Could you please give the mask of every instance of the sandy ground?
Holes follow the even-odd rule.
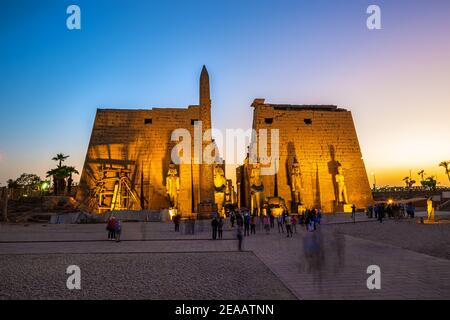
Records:
[[[223,240],[212,241],[208,220],[197,224],[195,235],[175,232],[171,223],[124,223],[121,243],[106,241],[105,224],[83,225],[55,225],[39,224],[17,225],[0,224],[0,299],[231,299],[450,299],[450,224],[424,225],[411,220],[385,220],[382,224],[361,214],[353,224],[349,215],[328,216],[315,233],[308,233],[300,225],[292,238],[287,238],[285,233],[278,233],[276,227],[267,234],[258,225],[257,234],[244,238],[244,252],[238,252],[235,230],[226,224]],[[66,287],[66,267],[72,264],[79,265],[82,271],[82,291],[69,291]],[[368,290],[366,284],[367,274],[366,270],[369,265],[379,265],[382,271],[382,290]]]

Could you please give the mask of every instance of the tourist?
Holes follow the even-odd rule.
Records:
[[[407,216],[411,218],[414,218],[415,214],[415,208],[413,204],[411,203],[413,202],[409,202],[406,208]]]
[[[222,239],[223,233],[223,228],[224,222],[222,217],[220,217],[218,221],[217,227],[218,233],[218,238],[221,239]]]
[[[296,227],[297,223],[297,219],[295,215],[292,215],[291,220],[292,228],[295,234],[296,233],[297,233]]]
[[[378,205],[378,208],[377,217],[380,223],[382,223],[384,212],[383,207],[382,205]]]
[[[266,214],[264,221],[264,229],[266,230],[266,234],[269,234],[270,232],[271,217],[270,217],[267,215]]]
[[[252,215],[250,219],[250,230],[251,228],[250,233],[252,234],[256,234],[256,219],[255,215]]]
[[[236,222],[237,226],[239,226],[243,227],[243,217],[241,213],[242,212],[238,212],[236,215]]]
[[[250,222],[251,218],[249,212],[245,212],[244,217],[244,236],[249,236],[250,234]]]
[[[106,230],[108,231],[108,240],[114,240],[115,238],[115,217],[113,216],[108,219],[107,224]]]
[[[235,221],[236,217],[236,215],[234,209],[231,211],[230,218],[231,226],[233,229]]]
[[[288,237],[292,237],[291,220],[291,218],[287,213],[284,220],[285,220],[285,221],[287,236]]]
[[[386,209],[388,217],[388,218],[392,218],[393,216],[393,209],[391,204],[388,204],[388,205]]]
[[[321,210],[319,208],[317,211],[317,224],[321,225],[320,224],[322,216]]]
[[[215,216],[214,216],[211,223],[212,229],[212,239],[215,240],[216,240],[217,237],[218,225],[217,217]]]
[[[283,220],[283,216],[281,213],[277,218],[277,224],[279,233],[284,233]]]
[[[181,217],[179,214],[176,214],[173,219],[173,220],[175,227],[175,232],[179,232],[179,229]]]
[[[122,224],[120,219],[116,219],[114,227],[115,234],[115,238],[116,242],[120,242],[121,233],[122,229]]]
[[[312,230],[316,230],[317,215],[316,210],[314,207],[310,212],[311,216],[310,221],[311,226],[310,227],[314,229]]]
[[[310,210],[308,209],[307,208],[304,214],[304,222],[306,231],[309,231],[310,219]]]
[[[299,216],[298,223],[299,224],[304,225],[305,223],[305,211],[303,210]]]
[[[236,233],[238,241],[238,250],[241,251],[242,251],[242,247],[243,237],[242,225],[239,225],[238,223]]]
[[[270,211],[269,216],[270,224],[270,228],[274,228],[274,221],[275,219],[272,213]]]
[[[356,208],[355,204],[352,204],[352,211],[351,218],[352,218],[355,223],[356,221]]]

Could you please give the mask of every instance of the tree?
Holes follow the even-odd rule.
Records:
[[[425,172],[423,169],[421,170],[417,173],[421,178],[421,182],[425,180],[424,179]]]
[[[7,180],[7,185],[9,189],[13,189],[18,188],[18,184],[17,184],[16,180],[10,179]]]
[[[54,158],[53,156],[52,160],[59,162],[58,167],[61,167],[62,165],[62,161],[63,163],[66,159],[70,157],[69,155],[64,155],[63,153],[58,153]]]
[[[430,176],[425,179],[425,180],[421,182],[422,186],[431,190],[435,190],[436,189],[437,181],[434,177],[435,176]]]
[[[64,174],[65,172],[66,177],[68,177],[67,182],[67,193],[70,195],[72,188],[73,180],[72,175],[75,174],[79,174],[79,173],[76,169],[76,168],[72,166],[67,166],[69,167],[65,167]]]
[[[407,176],[402,179],[405,183],[407,188],[408,186],[409,188],[409,179],[411,179]]]
[[[442,161],[439,165],[439,166],[444,168],[447,176],[450,182],[450,161]]]
[[[412,179],[408,176],[407,176],[402,179],[405,183],[407,188],[409,189],[413,188],[412,187],[416,182],[416,181]]]
[[[66,178],[67,180],[67,192],[69,193],[71,192],[72,182],[73,182],[72,175],[75,174],[79,174],[75,167],[71,166],[58,166],[58,167],[48,171],[47,173],[47,177],[53,177],[54,189],[54,194],[56,195],[61,192],[65,192],[64,191],[66,187]]]
[[[65,178],[66,178],[64,170],[65,170],[62,165],[63,162],[68,158],[69,158],[69,155],[64,155],[63,153],[59,153],[54,157],[52,159],[53,161],[57,161],[58,163],[57,168],[51,170],[47,172],[47,177],[53,177],[54,190],[54,194],[57,195],[60,191],[64,191],[65,187]]]
[[[23,173],[20,177],[16,179],[16,182],[19,187],[28,187],[34,190],[39,188],[40,185],[42,181],[40,177],[35,174],[31,174]]]
[[[23,173],[16,179],[15,180],[11,179],[7,180],[8,188],[15,189],[20,189],[24,192],[22,194],[29,195],[32,191],[39,190],[40,186],[43,181],[41,179],[38,175],[34,174]]]

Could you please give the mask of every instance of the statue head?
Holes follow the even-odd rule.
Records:
[[[216,188],[220,188],[226,185],[226,180],[224,171],[221,165],[217,164],[214,167],[214,184]]]
[[[214,174],[215,178],[217,176],[225,176],[224,171],[221,165],[217,164],[214,167]]]
[[[255,174],[259,175],[260,171],[260,165],[261,167],[260,163],[253,163],[251,168],[252,172],[252,175]]]
[[[177,174],[177,169],[175,164],[171,163],[169,166],[168,172],[168,176],[177,176],[178,172]]]

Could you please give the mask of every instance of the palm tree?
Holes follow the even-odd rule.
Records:
[[[64,167],[59,166],[57,168],[47,171],[47,176],[45,177],[52,177],[53,179],[54,193],[54,195],[58,195],[58,194],[63,188],[63,186],[65,182],[65,178]]]
[[[409,179],[411,179],[407,176],[402,179],[405,183],[408,188],[410,183]]]
[[[434,176],[429,176],[422,182],[422,186],[428,188],[430,190],[436,190],[437,181]]]
[[[421,182],[425,180],[424,179],[425,172],[423,169],[421,170],[417,173],[421,178]]]
[[[71,166],[66,167],[65,165],[64,174],[67,178],[68,176],[67,183],[67,194],[70,195],[72,190],[72,185],[73,181],[72,176],[74,174],[79,174],[75,167]]]
[[[404,177],[403,180],[404,182],[405,180],[406,186],[409,190],[410,189],[411,189],[416,182],[417,181],[413,180],[408,176],[406,177]]]
[[[64,155],[63,153],[59,153],[54,157],[52,159],[53,161],[57,161],[59,162],[58,167],[61,167],[62,166],[62,162],[63,162],[70,156],[68,155]]]
[[[444,168],[447,176],[450,182],[450,161],[443,161],[438,165]]]

